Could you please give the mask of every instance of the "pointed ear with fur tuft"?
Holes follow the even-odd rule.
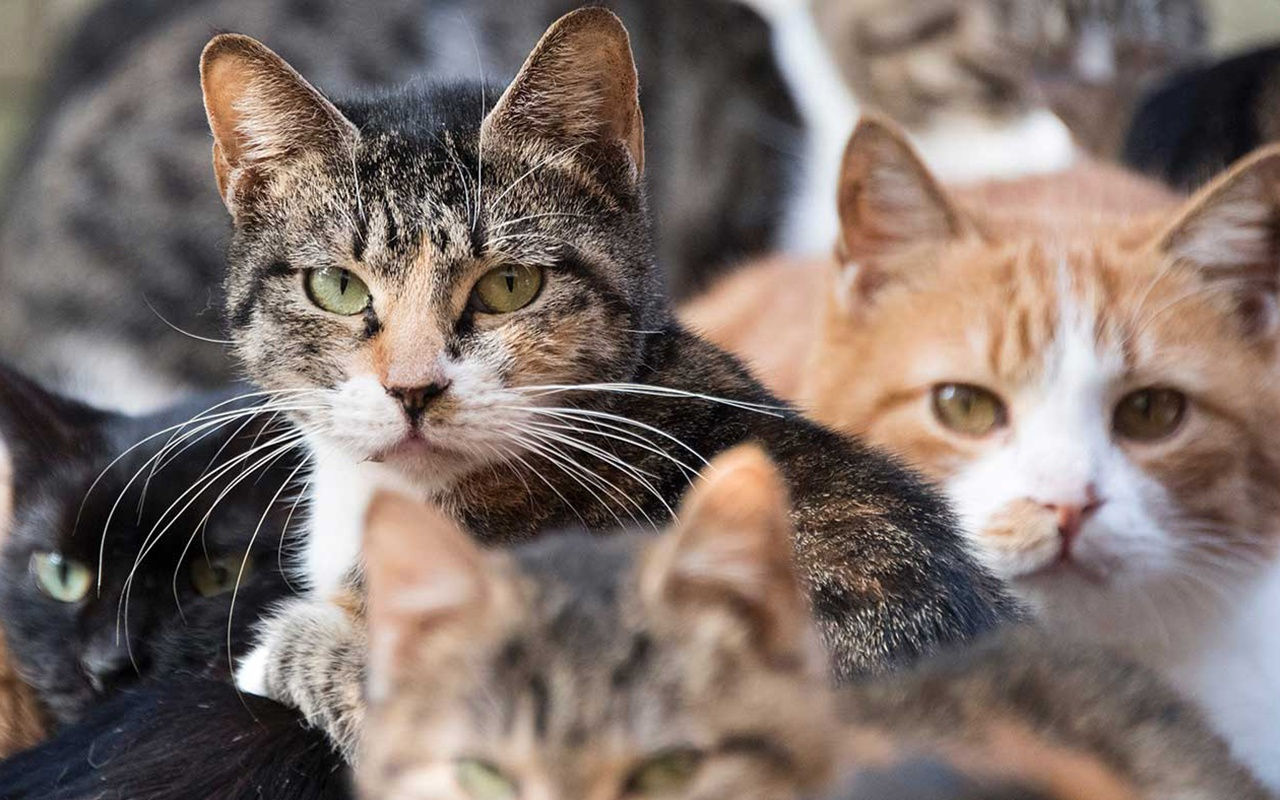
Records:
[[[234,218],[263,177],[271,171],[308,152],[325,155],[347,154],[357,145],[359,132],[330,101],[268,47],[249,36],[227,33],[213,38],[205,47],[199,64],[205,109],[214,140],[213,160],[219,192]]]
[[[644,563],[641,583],[646,599],[686,611],[696,605],[726,611],[746,624],[752,640],[770,660],[798,660],[807,664],[817,651],[813,626],[794,566],[793,537],[787,487],[776,466],[757,445],[743,445],[714,458],[680,504],[676,528],[661,539]]]
[[[1156,238],[1155,247],[1170,258],[1196,269],[1206,282],[1229,288],[1236,298],[1242,329],[1246,336],[1264,336],[1274,333],[1280,326],[1277,295],[1280,290],[1280,145],[1272,145],[1241,160],[1221,177],[1191,198],[1172,224]]]
[[[45,466],[64,456],[74,449],[84,447],[101,435],[101,427],[113,414],[51,392],[7,365],[0,363],[0,449],[7,452],[13,476],[15,496],[20,495],[23,482],[45,470]]]
[[[477,623],[494,609],[494,601],[501,577],[493,556],[486,554],[478,544],[440,510],[400,495],[384,492],[375,495],[367,514],[364,538],[364,559],[368,598],[367,616],[371,640],[370,691],[380,697],[400,676],[418,671],[413,659],[428,646],[432,637],[455,633],[464,639],[476,631]]]
[[[541,38],[520,71],[483,123],[482,138],[542,139],[562,148],[597,148],[597,152],[614,153],[628,157],[633,180],[644,170],[644,132],[638,94],[638,80],[626,29],[612,12],[596,6],[573,11],[556,21]]]
[[[866,298],[893,276],[895,257],[920,246],[942,244],[965,235],[971,228],[918,156],[897,125],[873,115],[864,115],[845,148],[837,200],[841,231],[838,253],[842,274],[841,289]]]

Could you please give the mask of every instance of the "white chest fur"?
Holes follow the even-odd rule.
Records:
[[[1177,686],[1200,702],[1219,731],[1225,735],[1237,755],[1254,769],[1258,776],[1273,790],[1280,790],[1280,620],[1280,565],[1274,565],[1258,582],[1228,618],[1206,627],[1185,653],[1152,665],[1164,671]]]

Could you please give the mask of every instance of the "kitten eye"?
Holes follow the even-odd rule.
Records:
[[[513,312],[530,304],[538,295],[543,283],[543,273],[541,268],[523,265],[509,265],[493,269],[485,273],[476,283],[472,295],[473,301],[480,310],[487,313],[502,314]]]
[[[641,764],[633,770],[626,784],[626,794],[645,797],[659,797],[676,792],[686,787],[695,777],[702,762],[702,753],[688,747],[665,752],[651,758]]]
[[[1121,399],[1114,410],[1113,428],[1120,436],[1137,441],[1154,441],[1170,435],[1178,428],[1185,416],[1188,398],[1177,390],[1158,388],[1149,388],[1132,392]]]
[[[69,604],[78,602],[86,596],[93,582],[94,572],[84,563],[63,557],[60,553],[54,551],[34,553],[31,557],[29,566],[40,590],[49,597],[60,602]]]
[[[203,597],[213,597],[233,590],[242,573],[247,576],[253,569],[253,559],[245,553],[213,559],[197,558],[190,563],[191,582],[196,591]]]
[[[477,759],[464,759],[456,762],[456,778],[459,785],[467,796],[473,800],[511,800],[519,795],[516,784],[502,773],[498,767],[489,762]]]
[[[934,414],[945,427],[968,436],[984,436],[1007,424],[1007,413],[1004,403],[993,393],[980,387],[964,384],[942,384],[934,387],[932,399]]]
[[[345,316],[351,316],[363,312],[371,303],[371,294],[365,283],[358,277],[348,270],[336,268],[322,268],[308,271],[305,279],[308,296],[315,305],[329,312]]]

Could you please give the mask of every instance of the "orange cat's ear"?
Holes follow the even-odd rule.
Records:
[[[643,569],[642,586],[646,597],[658,603],[666,603],[685,612],[696,607],[728,612],[747,624],[753,641],[770,657],[812,657],[812,625],[795,570],[788,493],[784,479],[768,456],[755,445],[743,445],[715,458],[687,494],[679,508],[677,524],[650,553]]]
[[[873,115],[864,115],[850,138],[844,154],[838,196],[838,208],[841,230],[838,252],[843,269],[851,269],[856,291],[868,292],[885,280],[893,258],[909,248],[945,242],[962,235],[968,228],[963,218],[896,125]]]
[[[569,13],[551,25],[536,46],[519,73],[482,124],[482,141],[493,137],[536,138],[561,146],[566,153],[591,148],[603,148],[600,152],[626,155],[634,178],[644,170],[644,133],[638,94],[638,79],[626,29],[615,15],[604,8],[590,7]]]
[[[1280,315],[1277,311],[1277,293],[1280,289],[1280,144],[1259,151],[1239,162],[1224,175],[1190,199],[1171,226],[1157,237],[1156,248],[1180,262],[1194,266],[1207,281],[1224,283],[1237,294],[1246,332],[1255,335],[1273,332],[1280,326]]]
[[[399,495],[384,492],[376,495],[368,510],[364,539],[364,559],[368,601],[367,617],[371,640],[370,689],[375,696],[386,690],[405,669],[414,669],[414,656],[425,648],[429,637],[472,630],[485,613],[492,610],[496,589],[501,579],[483,550],[454,522],[437,509]]]
[[[206,114],[214,138],[213,160],[219,192],[233,217],[238,213],[254,186],[267,171],[305,153],[348,154],[359,138],[356,127],[328,100],[273,51],[249,36],[225,33],[212,39],[204,48],[199,66]]]

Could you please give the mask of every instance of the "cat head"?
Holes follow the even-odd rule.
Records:
[[[1179,597],[1206,605],[1204,583],[1245,579],[1273,554],[1280,521],[1273,488],[1280,483],[1280,405],[1275,401],[1280,247],[1280,149],[1263,150],[1182,205],[1138,179],[1098,167],[1070,177],[1006,185],[1002,204],[993,204],[1000,186],[975,192],[966,206],[946,196],[892,126],[871,119],[858,127],[847,149],[839,203],[844,234],[805,400],[819,418],[896,452],[943,484],[988,563],[1051,616],[1122,625],[1131,616],[1154,626],[1148,615]]]
[[[678,522],[664,535],[555,535],[511,551],[484,551],[439,513],[400,498],[378,496],[370,512],[366,540],[373,710],[359,777],[364,796],[403,800],[432,797],[483,800],[524,797],[783,798],[822,783],[831,709],[824,658],[794,574],[785,483],[761,451],[746,447],[718,457],[682,503]]]
[[[288,459],[247,470],[254,462],[231,461],[272,438],[263,418],[225,418],[228,425],[175,427],[226,396],[201,397],[170,410],[138,418],[100,411],[50,393],[10,369],[0,366],[0,439],[12,465],[13,509],[0,558],[0,620],[20,673],[60,722],[76,719],[90,703],[154,671],[227,672],[227,641],[238,650],[247,644],[256,609],[287,591],[276,560],[291,494],[276,496],[292,471]],[[157,462],[164,446],[179,443]],[[228,619],[235,590],[235,614]]]
[[[509,87],[499,95],[476,86],[420,86],[336,106],[266,47],[245,36],[221,35],[207,45],[200,64],[218,185],[235,225],[227,284],[229,325],[237,353],[251,379],[267,389],[295,392],[300,399],[292,415],[315,433],[315,441],[360,460],[380,461],[429,483],[443,484],[516,448],[513,412],[536,402],[537,387],[628,379],[639,364],[645,331],[662,326],[667,311],[653,259],[642,186],[643,138],[636,75],[626,31],[612,13],[594,7],[569,14],[550,27]]]

